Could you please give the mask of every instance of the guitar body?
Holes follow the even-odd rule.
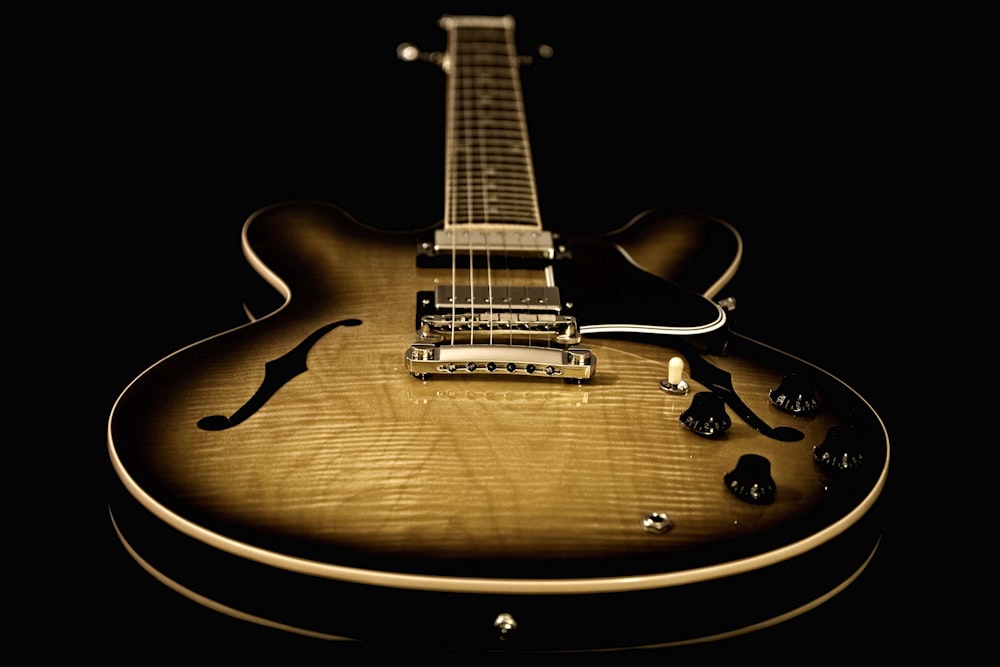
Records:
[[[864,399],[829,373],[716,324],[726,313],[710,299],[734,273],[742,251],[739,236],[723,222],[686,212],[652,211],[613,234],[591,239],[559,239],[565,250],[552,263],[563,301],[575,315],[594,363],[592,376],[579,383],[533,373],[459,369],[415,376],[406,355],[418,332],[422,296],[457,280],[456,270],[421,260],[423,233],[390,233],[363,226],[330,204],[294,201],[258,211],[243,228],[247,261],[284,296],[282,307],[254,321],[176,352],[145,371],[120,395],[109,421],[109,452],[121,486],[111,514],[124,544],[143,567],[178,591],[226,614],[312,636],[488,649],[581,650],[678,644],[739,634],[799,614],[836,593],[863,569],[879,541],[875,507],[888,469],[888,441],[880,419]],[[693,430],[683,417],[700,391],[729,396],[730,428],[710,438]],[[727,477],[748,453],[767,459],[775,493],[759,502],[739,496]],[[808,376],[815,385],[816,414],[794,415],[772,403],[771,392],[789,375]],[[687,394],[663,391],[673,357],[683,359]],[[813,451],[830,445],[831,432],[851,434],[827,466]],[[770,426],[798,431],[796,439],[776,437],[732,405]]]

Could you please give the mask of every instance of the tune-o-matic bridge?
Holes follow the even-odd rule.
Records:
[[[437,285],[434,291],[417,292],[417,341],[408,348],[404,356],[407,368],[414,377],[425,379],[435,374],[460,374],[515,375],[558,378],[575,382],[588,381],[593,376],[596,360],[589,349],[576,347],[582,338],[575,317],[560,314],[561,306],[558,288],[551,285],[499,286]]]
[[[515,375],[558,378],[575,382],[584,382],[592,379],[597,361],[589,349],[572,347],[567,349],[545,348],[520,345],[438,345],[417,342],[411,345],[405,353],[406,367],[415,378],[426,379],[434,374],[476,374]]]

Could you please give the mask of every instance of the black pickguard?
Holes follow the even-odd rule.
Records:
[[[567,308],[563,313],[575,316],[581,327],[604,324],[621,324],[673,328],[695,328],[709,325],[719,320],[719,307],[707,297],[639,269],[612,245],[602,241],[578,240],[572,243],[572,260],[554,263],[556,282]]]

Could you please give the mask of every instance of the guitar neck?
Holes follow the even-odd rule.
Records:
[[[448,76],[447,100],[445,228],[473,225],[493,225],[519,229],[542,229],[523,103],[519,67],[520,61],[514,42],[514,22],[513,17],[447,16],[441,19],[441,25],[448,33],[448,44],[442,65]]]

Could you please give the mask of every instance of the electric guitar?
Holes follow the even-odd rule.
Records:
[[[331,203],[293,200],[254,212],[242,229],[246,261],[281,295],[281,305],[240,326],[179,350],[145,370],[117,399],[108,422],[109,456],[118,479],[110,515],[124,547],[152,576],[202,604],[244,620],[315,637],[503,651],[599,650],[708,641],[764,628],[812,609],[851,583],[875,554],[879,538],[877,503],[888,473],[889,445],[883,422],[863,397],[821,368],[731,330],[732,302],[719,296],[739,266],[744,246],[738,232],[723,220],[687,211],[649,210],[612,233],[582,236],[544,226],[539,211],[511,17],[444,16],[447,51],[431,56],[448,77],[444,221],[405,234],[367,227]]]

